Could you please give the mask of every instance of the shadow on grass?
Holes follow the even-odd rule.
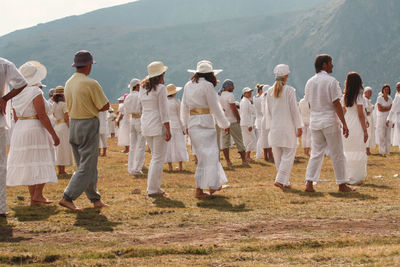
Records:
[[[185,204],[181,201],[175,200],[169,199],[171,198],[161,197],[157,197],[153,203],[158,207],[161,208],[185,208]]]
[[[7,219],[7,218],[0,217],[0,242],[19,242],[24,241],[32,239],[30,238],[19,237],[15,238],[13,236],[13,230],[12,226],[8,224]]]
[[[99,210],[94,208],[87,208],[82,211],[78,212],[77,213],[76,221],[74,225],[75,226],[81,227],[91,232],[111,232],[113,231],[115,226],[116,226],[122,223],[118,222],[113,222],[109,221],[107,217],[101,214]]]
[[[60,212],[57,210],[56,206],[52,205],[38,205],[36,206],[17,206],[13,208],[11,209],[13,209],[15,213],[15,217],[20,221],[41,221],[46,220],[51,216],[56,214]]]
[[[286,192],[284,193],[296,194],[301,196],[317,198],[318,197],[324,197],[324,193],[320,192],[306,192],[303,190],[295,189],[291,189],[283,192]]]
[[[345,192],[347,193],[339,192],[332,192],[328,194],[330,195],[337,198],[350,199],[369,200],[377,200],[378,198],[379,197],[374,197],[367,194],[363,194],[359,192],[355,191],[356,192]]]
[[[253,163],[250,164],[253,165],[258,165],[263,167],[270,166],[270,165],[265,162],[261,162],[257,161]]]
[[[360,186],[363,187],[374,188],[381,189],[393,189],[392,187],[385,185],[368,184],[363,184],[363,185]]]
[[[170,170],[163,170],[164,173],[167,173],[181,175],[192,175],[195,173],[192,171],[188,170],[184,170],[180,171],[176,170],[168,171]]]
[[[238,205],[232,205],[227,199],[227,197],[221,196],[214,196],[210,199],[208,199],[200,200],[197,204],[198,208],[214,209],[219,211],[230,212],[248,212],[253,210],[246,208],[246,204],[243,203]]]
[[[60,174],[62,175],[57,175],[58,179],[65,180],[69,180],[72,176],[72,174]]]

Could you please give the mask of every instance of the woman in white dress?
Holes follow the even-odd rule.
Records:
[[[65,166],[69,166],[73,165],[73,157],[72,150],[71,146],[69,142],[69,117],[67,111],[67,107],[64,98],[64,88],[61,86],[57,86],[54,95],[53,93],[53,98],[52,113],[55,119],[55,128],[56,133],[60,140],[60,145],[55,148],[56,154],[56,163],[58,170],[59,175],[66,174],[65,170]]]
[[[43,93],[36,84],[46,77],[47,72],[45,67],[36,61],[29,61],[21,66],[19,70],[28,82],[28,86],[17,96],[13,100],[13,106],[16,122],[10,145],[10,150],[8,155],[7,170],[7,186],[19,186],[23,185],[28,186],[31,199],[31,205],[48,204],[53,203],[43,196],[43,190],[46,183],[57,183],[57,176],[55,170],[55,157],[54,146],[58,146],[60,142],[58,137],[53,128],[47,114],[49,110],[49,105],[43,96]]]
[[[310,108],[309,103],[307,103],[303,97],[300,101],[299,104],[299,108],[303,123],[304,124],[303,131],[301,139],[302,139],[302,146],[304,150],[305,155],[310,156],[311,144],[311,130],[309,126],[310,126]]]
[[[115,136],[115,124],[116,116],[112,107],[111,106],[107,113],[107,137],[112,138],[116,137]]]
[[[390,153],[391,137],[391,129],[390,125],[387,125],[386,122],[387,118],[392,106],[392,99],[390,95],[390,86],[386,83],[382,88],[382,95],[378,97],[377,102],[377,132],[379,143],[379,153],[385,155]]]
[[[167,147],[167,143],[171,138],[170,126],[168,112],[168,108],[166,92],[166,88],[164,85],[164,77],[165,73],[168,68],[159,60],[148,65],[148,76],[142,81],[140,90],[139,91],[139,97],[142,107],[141,126],[142,134],[146,139],[148,145],[149,145],[152,156],[148,172],[147,192],[150,197],[164,196],[165,192],[161,188],[161,183],[163,167],[165,160],[166,151]]]
[[[264,152],[264,160],[268,162],[274,162],[274,159],[271,146],[269,143],[268,138],[269,133],[270,129],[270,123],[267,118],[267,114],[265,112],[266,95],[268,90],[271,86],[269,85],[264,85],[263,87],[262,102],[262,108],[263,116],[261,122],[261,131],[259,139]]]
[[[368,140],[366,146],[366,153],[367,155],[371,155],[370,149],[376,147],[375,136],[375,122],[373,114],[374,114],[374,105],[373,105],[371,100],[372,92],[372,88],[370,87],[365,87],[364,90],[364,97],[365,103],[366,117],[368,124],[367,132],[368,134]]]
[[[122,146],[126,148],[121,152],[125,153],[129,153],[130,137],[130,119],[126,112],[125,111],[124,106],[124,102],[122,102],[119,106],[119,117],[117,121],[118,131],[118,146]],[[124,101],[128,94],[123,95],[123,101]]]
[[[217,134],[214,119],[221,129],[228,129],[230,125],[218,101],[217,95],[214,88],[217,84],[217,80],[215,75],[223,70],[214,70],[211,61],[203,60],[197,63],[197,69],[187,71],[195,73],[190,80],[185,86],[182,100],[181,115],[182,122],[190,137],[193,148],[195,149],[198,161],[195,175],[196,185],[196,189],[195,198],[208,198],[217,191],[222,189],[222,185],[228,182],[219,159],[219,149],[217,143]],[[205,193],[203,189],[209,189],[210,194]]]
[[[243,142],[245,147],[246,157],[246,161],[250,163],[255,162],[251,157],[251,152],[256,151],[257,147],[257,139],[255,133],[255,115],[256,111],[254,106],[251,100],[252,94],[253,89],[247,87],[242,90],[243,96],[240,103],[240,107],[239,111],[241,120],[240,119],[240,124],[243,138]]]
[[[276,80],[273,86],[267,91],[265,104],[267,117],[270,123],[270,130],[268,138],[273,151],[275,164],[277,171],[277,173],[274,185],[282,190],[286,190],[291,188],[290,181],[290,175],[293,165],[296,153],[297,143],[297,137],[302,136],[302,128],[303,126],[296,99],[296,93],[293,87],[286,85],[290,71],[288,65],[282,64],[278,64],[274,69]]]
[[[99,156],[104,157],[106,157],[108,143],[107,145],[107,111],[102,111],[98,113],[99,125]],[[104,152],[102,153],[101,154],[101,149]]]
[[[263,148],[260,141],[261,129],[261,123],[263,115],[262,109],[263,91],[263,89],[262,91],[264,85],[260,84],[256,84],[257,93],[253,98],[253,104],[255,108],[255,112],[256,117],[255,122],[255,134],[257,139],[257,143],[256,156],[257,159],[262,158]]]
[[[346,174],[350,184],[354,185],[358,185],[362,184],[367,175],[367,166],[366,143],[368,139],[367,125],[365,116],[364,115],[364,104],[362,80],[359,74],[355,72],[350,72],[347,76],[345,84],[345,91],[343,108],[347,125],[349,130],[349,134],[348,138],[343,138],[343,144],[345,159],[345,164]]]
[[[180,110],[181,102],[176,98],[176,94],[183,88],[181,87],[177,87],[171,83],[167,87],[168,107],[168,112],[170,120],[171,134],[172,135],[171,139],[168,143],[167,146],[166,161],[169,167],[169,171],[173,170],[172,162],[178,162],[179,164],[178,170],[182,172],[182,162],[185,161],[185,162],[189,160],[188,151],[187,151],[185,135],[185,130],[181,122],[180,117]]]

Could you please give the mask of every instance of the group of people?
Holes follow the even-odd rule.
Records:
[[[77,167],[58,204],[72,210],[81,210],[72,202],[84,192],[96,208],[106,207],[97,189],[97,164],[99,154],[106,156],[106,135],[113,136],[114,120],[119,127],[120,144],[128,154],[128,173],[135,175],[143,175],[146,143],[152,155],[147,176],[147,194],[151,197],[166,196],[161,186],[163,166],[167,162],[171,171],[173,162],[179,162],[178,169],[182,171],[182,162],[189,160],[185,135],[188,136],[197,165],[195,174],[196,188],[195,198],[209,198],[216,192],[222,189],[227,179],[219,157],[222,150],[228,167],[233,166],[228,152],[234,141],[244,165],[252,163],[251,152],[255,151],[258,159],[264,153],[264,159],[275,162],[277,172],[274,185],[283,190],[291,189],[290,177],[300,136],[305,154],[310,155],[305,177],[305,191],[314,192],[314,186],[318,181],[325,154],[331,158],[339,191],[346,192],[355,190],[348,185],[361,184],[366,175],[367,157],[375,143],[374,136],[375,130],[381,153],[389,153],[391,139],[400,144],[400,96],[391,101],[389,85],[384,85],[375,107],[370,100],[372,89],[368,87],[364,88],[360,74],[351,71],[347,76],[343,93],[337,80],[331,75],[333,67],[332,58],[328,55],[317,55],[314,65],[316,73],[306,84],[304,98],[297,104],[295,89],[287,84],[290,72],[289,65],[279,64],[274,69],[275,81],[273,85],[257,85],[256,95],[252,97],[253,89],[247,87],[242,90],[242,98],[238,106],[233,94],[235,88],[232,80],[225,80],[219,93],[215,91],[218,81],[216,76],[223,70],[215,69],[210,61],[204,60],[198,62],[195,70],[187,70],[194,74],[184,87],[181,102],[175,96],[182,89],[172,84],[165,86],[165,77],[168,67],[158,60],[147,66],[148,75],[142,80],[133,78],[128,86],[130,92],[121,99],[117,119],[99,83],[88,77],[95,62],[89,51],[81,50],[75,54],[73,66],[77,69],[64,86],[57,86],[50,102],[43,97],[41,81],[46,77],[46,68],[37,61],[26,62],[18,70],[13,63],[0,58],[0,105],[1,110],[0,123],[1,152],[0,157],[0,215],[5,215],[5,186],[28,185],[32,205],[49,204],[53,202],[42,195],[45,184],[57,182],[56,165],[60,174],[65,173],[65,166],[72,165],[72,153]],[[6,148],[6,104],[11,98],[15,122],[7,161]],[[6,94],[5,88],[9,84],[13,89]],[[396,87],[400,92],[400,82]]]

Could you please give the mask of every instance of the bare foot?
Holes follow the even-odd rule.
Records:
[[[250,163],[255,163],[256,161],[255,160],[250,158],[251,159],[247,159],[247,162]]]
[[[96,208],[100,209],[104,207],[109,207],[109,205],[105,203],[104,203],[100,200],[97,201],[93,203],[94,208]]]
[[[286,186],[284,186],[284,189],[288,190],[292,189],[292,186],[290,185]]]
[[[64,198],[60,200],[59,203],[60,206],[67,208],[74,211],[81,211],[82,209],[78,207],[75,206],[73,202],[70,202],[66,200]]]
[[[242,165],[245,166],[249,166],[249,162],[247,161],[242,161]]]
[[[197,193],[195,194],[195,198],[200,199],[210,199],[211,197],[211,195],[207,193],[203,192],[199,193]]]
[[[232,166],[233,166],[231,161],[227,161],[226,163],[228,168],[232,168]]]
[[[283,184],[276,182],[275,181],[274,186],[275,186],[279,188],[283,191],[285,191],[285,188]]]
[[[345,184],[340,184],[339,187],[339,192],[352,192],[357,190],[353,188],[352,188]]]
[[[311,181],[307,181],[305,192],[315,192],[315,191],[313,187],[313,182]]]
[[[54,201],[48,199],[42,196],[43,197],[36,198],[31,200],[31,204],[32,202],[36,202],[42,204],[50,204],[54,202]]]
[[[217,189],[210,189],[212,188],[209,189],[210,195],[214,194],[215,192],[220,191],[222,190],[222,186],[221,186]]]

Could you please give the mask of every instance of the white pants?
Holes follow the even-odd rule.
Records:
[[[333,166],[336,178],[336,183],[339,184],[349,183],[345,173],[345,158],[343,148],[343,142],[341,134],[341,129],[338,125],[334,125],[320,130],[311,130],[311,156],[307,166],[306,175],[306,182],[309,181],[318,182],[320,175],[321,168],[323,163],[325,153],[327,147],[329,150],[329,155],[332,161]]]
[[[99,148],[107,148],[107,138],[106,140],[107,134],[99,134]]]
[[[275,182],[279,183],[285,186],[289,186],[290,184],[290,180],[289,182],[290,175],[293,165],[296,153],[296,148],[276,147],[272,147],[272,150],[274,157],[275,164],[277,172]]]
[[[0,214],[5,214],[6,212],[6,188],[7,160],[6,149],[7,135],[7,131],[5,127],[1,127],[0,130]]]
[[[302,141],[302,147],[305,148],[310,148],[311,146],[311,131],[309,127],[310,126],[305,126],[304,128],[303,126]]]
[[[167,143],[165,140],[165,134],[157,136],[145,136],[146,140],[150,148],[152,157],[151,160],[148,173],[147,190],[147,194],[160,194],[164,192],[161,188],[162,173],[163,169],[163,165],[165,161],[165,157],[166,153]]]
[[[259,129],[255,129],[255,132],[257,141],[256,158],[259,159],[263,157],[262,154],[263,156],[263,149],[262,145],[260,141],[261,137],[261,130]]]
[[[141,172],[144,164],[145,158],[145,151],[146,141],[145,137],[143,137],[141,133],[140,124],[138,125],[131,124],[130,135],[130,146],[128,160],[128,172],[131,174],[137,174]]]
[[[378,137],[379,143],[379,153],[383,154],[390,153],[391,137],[391,127],[387,127],[385,126],[383,127],[378,127],[377,130]]]
[[[245,152],[249,152],[256,151],[257,147],[257,139],[255,133],[255,128],[253,127],[252,131],[249,131],[247,126],[241,126],[243,141],[245,148]]]

